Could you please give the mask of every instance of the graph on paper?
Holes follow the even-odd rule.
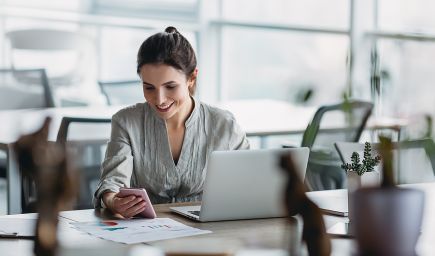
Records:
[[[88,222],[76,222],[70,223],[75,229],[103,239],[128,244],[141,243],[180,237],[197,235],[211,233],[211,231],[194,228],[168,218],[157,218],[155,219],[141,219],[119,220],[107,220]]]

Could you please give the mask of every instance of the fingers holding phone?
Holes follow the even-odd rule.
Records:
[[[143,217],[148,218],[155,218],[156,216],[154,209],[148,196],[145,189],[141,188],[120,188],[120,191],[115,196],[117,203],[117,211],[125,217],[131,217],[139,214]]]
[[[124,197],[118,193],[113,199],[112,204],[113,211],[118,213],[127,218],[130,218],[141,213],[142,212],[146,209],[147,204],[143,199],[142,197],[138,196],[132,195],[125,197]]]

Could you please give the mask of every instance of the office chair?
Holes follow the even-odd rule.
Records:
[[[100,175],[101,164],[104,158],[104,153],[110,136],[111,124],[111,119],[103,118],[87,118],[63,117],[57,137],[57,142],[65,146],[68,156],[74,165],[74,168],[79,171],[79,181],[80,185],[79,196],[75,209],[82,209],[93,208],[92,200],[94,191],[99,181]]]
[[[21,178],[14,150],[13,149],[13,145],[9,143],[0,143],[0,151],[5,155],[5,162],[1,164],[5,169],[7,181],[7,210],[8,214],[18,214],[22,213],[21,204],[22,200],[22,193]]]
[[[307,169],[306,179],[305,181],[308,187],[312,190],[341,189],[346,186],[345,172],[340,168],[341,162],[334,148],[334,142],[345,141],[357,142],[361,136],[372,110],[374,104],[367,102],[353,100],[351,101],[332,105],[322,106],[316,112],[312,120],[307,127],[303,135],[301,146],[310,148],[310,156]]]
[[[8,55],[11,68],[30,67],[45,67],[49,80],[55,95],[55,102],[57,106],[100,104],[104,103],[104,98],[100,92],[97,83],[96,52],[93,40],[84,34],[72,31],[66,31],[50,29],[25,29],[9,31],[5,34],[9,47]]]
[[[102,92],[105,96],[109,105],[131,105],[140,102],[144,102],[143,89],[140,81],[136,80],[129,80],[131,81],[126,81],[98,82]]]
[[[110,129],[111,119],[101,118],[89,118],[63,117],[61,123],[58,133],[56,143],[64,147],[67,153],[68,161],[72,165],[73,169],[78,171],[79,187],[79,192],[74,209],[84,209],[93,208],[92,200],[94,191],[98,183],[100,176],[100,170],[104,152],[108,141],[110,137]],[[36,189],[34,180],[30,177],[21,177],[22,188],[21,193],[21,208],[23,213],[34,212],[36,203]]]
[[[393,167],[395,173],[396,183],[401,184],[410,183],[431,182],[435,181],[435,142],[430,138],[425,139],[413,140],[393,142],[393,160],[394,158]],[[342,163],[350,162],[350,158],[353,152],[356,152],[362,155],[364,148],[364,144],[352,142],[338,142],[334,144]],[[379,143],[372,143],[372,154],[378,154],[379,147]],[[375,171],[382,171],[381,165],[375,167]]]

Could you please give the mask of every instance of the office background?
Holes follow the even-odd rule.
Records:
[[[434,39],[435,18],[431,14],[435,4],[428,0],[410,1],[374,0],[366,1],[356,0],[310,1],[276,0],[271,1],[183,0],[132,0],[126,1],[104,0],[61,0],[57,1],[39,0],[2,0],[0,14],[0,50],[2,67],[10,67],[7,44],[3,33],[11,30],[30,28],[50,28],[82,32],[94,40],[97,79],[101,81],[112,81],[138,79],[135,72],[135,55],[140,44],[146,37],[172,24],[188,37],[198,53],[200,73],[198,96],[208,102],[227,100],[269,98],[301,103],[301,95],[311,88],[314,92],[306,104],[319,105],[340,100],[344,91],[351,90],[353,96],[365,99],[372,98],[370,84],[372,77],[380,77],[383,106],[379,114],[406,115],[412,112],[435,111],[435,104],[430,93],[434,74],[431,55],[435,54]],[[53,57],[48,73],[56,73],[74,63],[60,62]],[[39,56],[23,55],[21,61],[26,65],[35,65],[33,59]]]
[[[139,46],[144,39],[170,25],[177,27],[190,41],[197,52],[200,72],[197,96],[203,101],[214,104],[227,101],[252,100],[277,100],[300,106],[318,106],[342,101],[344,93],[359,99],[371,101],[375,104],[374,115],[404,118],[423,114],[431,116],[435,115],[435,102],[431,93],[435,74],[431,61],[435,52],[435,18],[432,14],[435,7],[431,0],[309,0],[305,1],[287,0],[123,0],[0,0],[0,68],[11,68],[13,58],[14,67],[33,68],[40,67],[42,61],[49,77],[53,77],[77,66],[86,71],[94,83],[72,88],[55,96],[57,106],[107,105],[106,101],[98,87],[98,82],[134,81],[138,79],[136,72],[136,54]],[[35,54],[28,52],[13,52],[5,34],[14,30],[35,28],[64,30],[84,34],[90,39],[91,47],[83,61],[75,54],[52,52],[52,56]],[[275,143],[271,139],[269,146],[276,146],[283,138],[276,138]],[[259,142],[253,139],[253,144],[258,146]],[[293,119],[290,115],[281,119]],[[64,96],[75,96],[71,100]],[[272,116],[275,109],[270,109]]]

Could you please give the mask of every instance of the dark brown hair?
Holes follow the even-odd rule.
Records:
[[[137,71],[138,75],[142,66],[146,64],[165,64],[173,67],[178,70],[180,70],[185,74],[187,79],[191,78],[197,65],[196,55],[191,45],[185,37],[178,32],[176,28],[171,26],[166,28],[164,32],[156,33],[145,40],[140,47],[137,56]],[[195,79],[193,87],[189,89],[190,94],[193,95],[196,88],[196,81]]]

